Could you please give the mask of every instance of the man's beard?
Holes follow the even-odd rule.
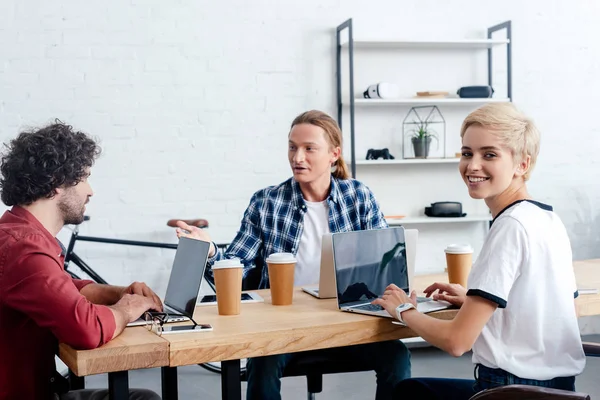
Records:
[[[68,198],[58,203],[59,210],[61,211],[63,220],[65,225],[77,225],[81,224],[84,220],[85,204],[80,206],[77,205],[73,198]]]

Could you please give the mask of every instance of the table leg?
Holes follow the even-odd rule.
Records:
[[[68,378],[70,385],[70,390],[75,390],[84,389],[85,387],[85,379],[84,377],[80,377],[78,376],[69,369]]]
[[[117,372],[112,372],[108,374],[109,386],[109,400],[129,400],[129,392],[128,371],[119,371]]]
[[[241,400],[241,390],[240,367],[240,359],[237,360],[221,361],[222,394],[222,400]]]
[[[162,393],[162,400],[178,400],[178,388],[177,371],[177,367],[161,367]]]

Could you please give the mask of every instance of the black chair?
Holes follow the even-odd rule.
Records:
[[[484,390],[471,397],[470,400],[506,400],[511,399],[534,400],[588,400],[591,398],[588,394],[576,392],[525,385],[508,385],[486,390]]]
[[[503,400],[514,399],[537,400],[589,400],[590,396],[587,393],[575,392],[525,385],[508,385],[482,391],[471,397],[471,400]],[[586,356],[591,357],[600,357],[600,343],[583,342],[583,349]]]
[[[328,357],[322,354],[318,350],[303,353],[294,359],[288,364],[284,370],[283,377],[289,377],[306,376],[307,382],[307,400],[314,400],[316,394],[322,392],[323,384],[323,374],[330,374],[369,371],[373,370],[372,366],[356,362],[341,361]],[[250,270],[243,283],[243,290],[256,290],[259,286],[262,275],[262,259],[257,257],[256,267]],[[247,381],[247,376],[244,371],[241,378],[243,381]]]

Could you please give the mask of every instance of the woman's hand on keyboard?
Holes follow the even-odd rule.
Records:
[[[466,298],[466,294],[467,290],[459,284],[453,284],[437,282],[427,287],[424,291],[427,297],[431,297],[435,300],[441,300],[446,301],[456,306],[461,307],[464,302]]]
[[[394,284],[389,284],[386,288],[383,295],[379,298],[371,302],[371,304],[378,305],[384,308],[391,316],[396,317],[396,308],[400,305],[406,303],[412,303],[416,310],[417,304],[417,298],[416,293],[414,290],[409,297],[404,291]]]

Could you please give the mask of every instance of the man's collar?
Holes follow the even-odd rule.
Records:
[[[303,197],[299,183],[292,177],[291,180],[292,200],[296,205],[301,206],[305,204],[305,201]],[[327,200],[330,200],[338,204],[340,197],[340,191],[339,184],[336,178],[331,175],[330,187],[330,191]]]
[[[58,241],[46,228],[33,214],[24,208],[16,205],[11,208],[10,212],[14,215],[20,218],[24,219],[41,230],[46,237],[53,242],[58,242]],[[62,244],[56,243],[56,246],[62,250]]]

